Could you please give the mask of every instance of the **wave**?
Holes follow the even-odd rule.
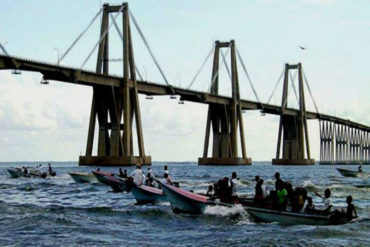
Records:
[[[312,181],[308,180],[304,180],[302,185],[306,190],[311,192],[316,190],[317,188],[316,186]]]
[[[223,216],[221,217],[240,216],[245,215],[246,217],[246,212],[244,208],[240,205],[236,205],[232,207],[218,206],[207,206],[204,211],[204,214],[210,215]]]

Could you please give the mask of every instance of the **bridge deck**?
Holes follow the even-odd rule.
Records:
[[[90,86],[106,86],[119,87],[123,81],[123,77],[98,74],[92,71],[83,70],[76,68],[36,61],[12,56],[0,55],[0,70],[7,70],[16,69],[25,71],[38,72],[42,74],[45,79],[71,83],[76,84]],[[139,93],[149,95],[170,95],[174,93],[180,96],[182,100],[207,104],[224,104],[229,105],[231,98],[224,96],[215,95],[203,92],[175,87],[144,81],[137,81]],[[320,113],[311,112],[307,112],[307,119],[319,119],[333,122],[339,124],[343,124],[358,129],[366,131],[370,131],[370,126],[368,126],[345,119]],[[268,114],[281,115],[282,111],[280,106],[271,105],[248,100],[242,100],[241,107],[246,110],[261,110]],[[295,116],[299,115],[299,110],[290,108],[284,110],[284,114]]]

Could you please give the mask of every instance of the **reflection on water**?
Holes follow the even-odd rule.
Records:
[[[345,206],[345,196],[352,194],[360,219],[354,223],[338,226],[285,226],[274,223],[256,223],[241,207],[225,208],[221,207],[207,208],[204,216],[184,215],[172,214],[169,204],[136,206],[132,194],[120,193],[112,193],[109,187],[99,184],[75,184],[66,172],[73,171],[89,171],[94,168],[78,167],[76,163],[59,163],[54,166],[58,177],[44,179],[30,178],[10,179],[5,168],[18,165],[12,164],[0,164],[0,246],[12,245],[21,246],[47,246],[51,245],[78,246],[92,245],[97,246],[130,246],[134,245],[149,246],[315,246],[369,246],[370,207],[370,178],[344,178],[331,166],[283,167],[261,162],[251,166],[227,167],[213,167],[197,166],[193,163],[168,164],[172,176],[183,188],[205,192],[209,184],[225,176],[230,176],[233,171],[237,171],[239,178],[239,192],[244,195],[254,195],[254,176],[258,175],[263,178],[268,189],[274,188],[273,176],[276,171],[280,172],[282,179],[306,188],[311,196],[315,197],[313,192],[317,189],[322,192],[326,187],[332,190],[334,205]],[[155,163],[152,168],[156,174],[162,175],[163,164]],[[118,169],[108,168],[103,170],[115,171]],[[321,201],[315,198],[317,205]]]

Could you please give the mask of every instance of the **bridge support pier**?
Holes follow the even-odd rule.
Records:
[[[354,128],[347,125],[326,121],[320,121],[320,165],[331,165],[366,164],[370,164],[370,133],[363,130]]]
[[[286,64],[285,69],[282,103],[281,110],[282,114],[280,118],[279,128],[277,145],[276,158],[272,160],[272,164],[277,165],[313,165],[316,161],[310,157],[309,139],[308,134],[306,113],[303,82],[302,67],[300,63],[296,65],[292,65]],[[284,113],[287,106],[288,100],[289,69],[298,69],[299,95],[299,102],[300,112],[299,116],[291,116]],[[281,140],[282,138],[282,156],[280,159]],[[304,155],[306,150],[307,157]]]
[[[215,47],[211,86],[211,94],[218,95],[219,64],[220,48],[231,48],[231,72],[232,94],[232,101],[231,105],[210,104],[209,107],[206,127],[204,147],[203,157],[198,159],[198,165],[251,165],[251,159],[246,156],[246,152],[242,114],[237,69],[235,43],[233,40],[229,42],[223,42],[215,41]],[[212,157],[208,157],[208,150],[211,127],[213,135]],[[241,143],[242,157],[238,157],[238,126],[239,130]]]
[[[145,155],[139,102],[132,42],[130,29],[128,4],[124,3],[122,10],[123,22],[123,80],[120,87],[116,88],[103,86],[94,86],[89,128],[86,152],[86,156],[79,156],[79,165],[110,166],[127,166],[134,165],[138,163],[142,165],[151,165],[151,157]],[[98,74],[108,74],[109,64],[109,48],[108,43],[109,31],[109,13],[118,12],[122,6],[110,6],[106,3],[104,7],[101,28],[101,42],[99,46],[96,70]],[[139,156],[134,156],[133,133],[132,129],[135,118]],[[92,155],[93,149],[94,137],[96,118],[98,119],[98,132],[97,155]]]

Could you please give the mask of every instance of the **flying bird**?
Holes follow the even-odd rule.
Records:
[[[299,48],[303,50],[306,50],[306,47],[304,47],[300,45],[299,44]]]

